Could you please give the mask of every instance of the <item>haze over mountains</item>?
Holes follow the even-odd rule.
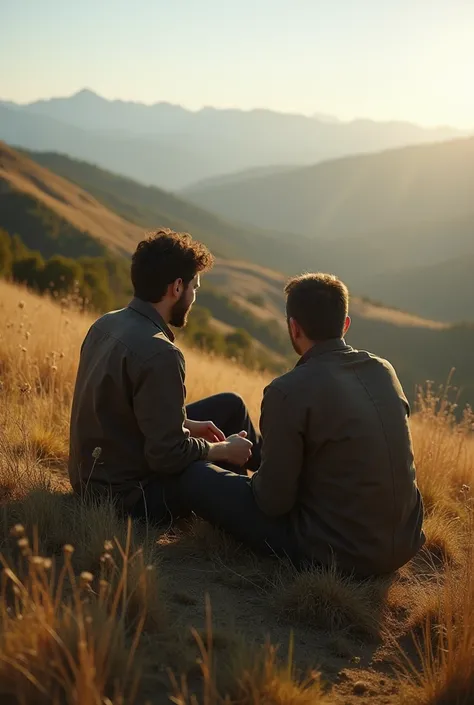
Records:
[[[206,178],[253,168],[307,164],[355,153],[374,152],[392,147],[449,139],[464,134],[452,127],[423,128],[407,122],[381,122],[362,120],[343,123],[333,119],[278,113],[267,110],[247,110],[204,108],[196,112],[163,102],[148,106],[140,103],[107,100],[88,90],[83,90],[73,96],[39,101],[25,105],[0,102],[0,139],[20,147],[63,152],[94,163],[147,184],[157,185],[167,189],[179,189]]]
[[[464,138],[436,144],[412,146],[370,155],[353,156],[280,173],[236,179],[231,183],[216,180],[186,190],[182,193],[194,202],[227,218],[241,221],[249,226],[294,232],[311,239],[315,246],[309,249],[322,268],[335,270],[360,292],[419,314],[444,320],[472,319],[474,247],[474,138]]]

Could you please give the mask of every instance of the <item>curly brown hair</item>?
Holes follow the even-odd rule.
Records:
[[[299,323],[308,339],[314,341],[323,341],[334,338],[342,337],[348,312],[349,300],[349,292],[346,285],[334,275],[323,273],[309,273],[290,279],[284,290],[287,295],[287,318],[293,318]]]
[[[170,284],[178,279],[182,279],[186,287],[197,274],[208,270],[212,267],[214,260],[213,256],[204,244],[194,240],[188,232],[176,232],[170,229],[160,229],[150,234],[139,243],[132,257],[131,276],[135,296],[141,300],[156,303],[162,300]]]

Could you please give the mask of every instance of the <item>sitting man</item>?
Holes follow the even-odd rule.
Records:
[[[169,326],[183,327],[200,283],[200,274],[212,266],[213,258],[207,249],[188,235],[165,231],[159,231],[139,244],[132,260],[131,275],[135,297],[127,308],[104,315],[92,325],[82,346],[71,415],[69,474],[73,489],[80,495],[111,496],[123,512],[155,522],[169,522],[184,512],[176,492],[176,477],[195,460],[216,462],[239,472],[248,461],[248,468],[257,469],[259,464],[259,440],[242,400],[236,394],[220,394],[185,407],[185,365],[183,355],[173,342],[174,338]],[[249,462],[252,445],[255,450]]]
[[[190,506],[196,514],[227,531],[254,549],[288,557],[296,564],[315,563],[327,566],[334,560],[343,571],[363,576],[382,574],[396,570],[414,556],[424,541],[422,529],[423,509],[421,496],[416,484],[411,438],[408,424],[409,406],[393,368],[389,363],[368,353],[352,349],[343,338],[350,325],[348,314],[348,289],[333,275],[307,274],[290,281],[286,288],[288,329],[295,351],[301,356],[295,368],[270,384],[265,391],[262,405],[261,424],[262,443],[260,468],[250,479],[203,462],[194,463],[180,476],[182,501]]]

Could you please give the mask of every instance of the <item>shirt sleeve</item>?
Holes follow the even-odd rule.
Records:
[[[299,479],[302,467],[304,450],[303,431],[300,427],[299,414],[293,410],[286,394],[275,386],[271,385],[265,389],[261,412],[260,427],[262,438],[262,461],[259,469],[252,479],[252,485],[257,504],[264,513],[271,516],[277,516],[289,513],[294,506],[297,498]]]
[[[185,414],[185,366],[183,354],[176,347],[160,353],[143,364],[138,375],[133,394],[134,412],[140,429],[145,439],[145,456],[150,469],[154,472],[165,474],[178,474],[194,461],[206,459],[209,449],[209,443],[204,440],[190,437],[189,431],[184,428]]]

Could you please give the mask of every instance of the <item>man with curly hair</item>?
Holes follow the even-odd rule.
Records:
[[[242,399],[236,394],[222,394],[185,406],[185,361],[182,353],[174,343],[174,336],[169,326],[183,327],[196,297],[201,275],[213,266],[213,257],[206,247],[187,234],[160,229],[139,244],[132,258],[131,277],[135,296],[126,308],[106,314],[93,324],[82,345],[71,416],[69,475],[74,490],[80,495],[111,496],[125,513],[155,522],[169,522],[190,510],[181,503],[177,479],[184,469],[197,461],[207,461],[244,473],[243,466],[257,470],[259,463],[259,440]]]

